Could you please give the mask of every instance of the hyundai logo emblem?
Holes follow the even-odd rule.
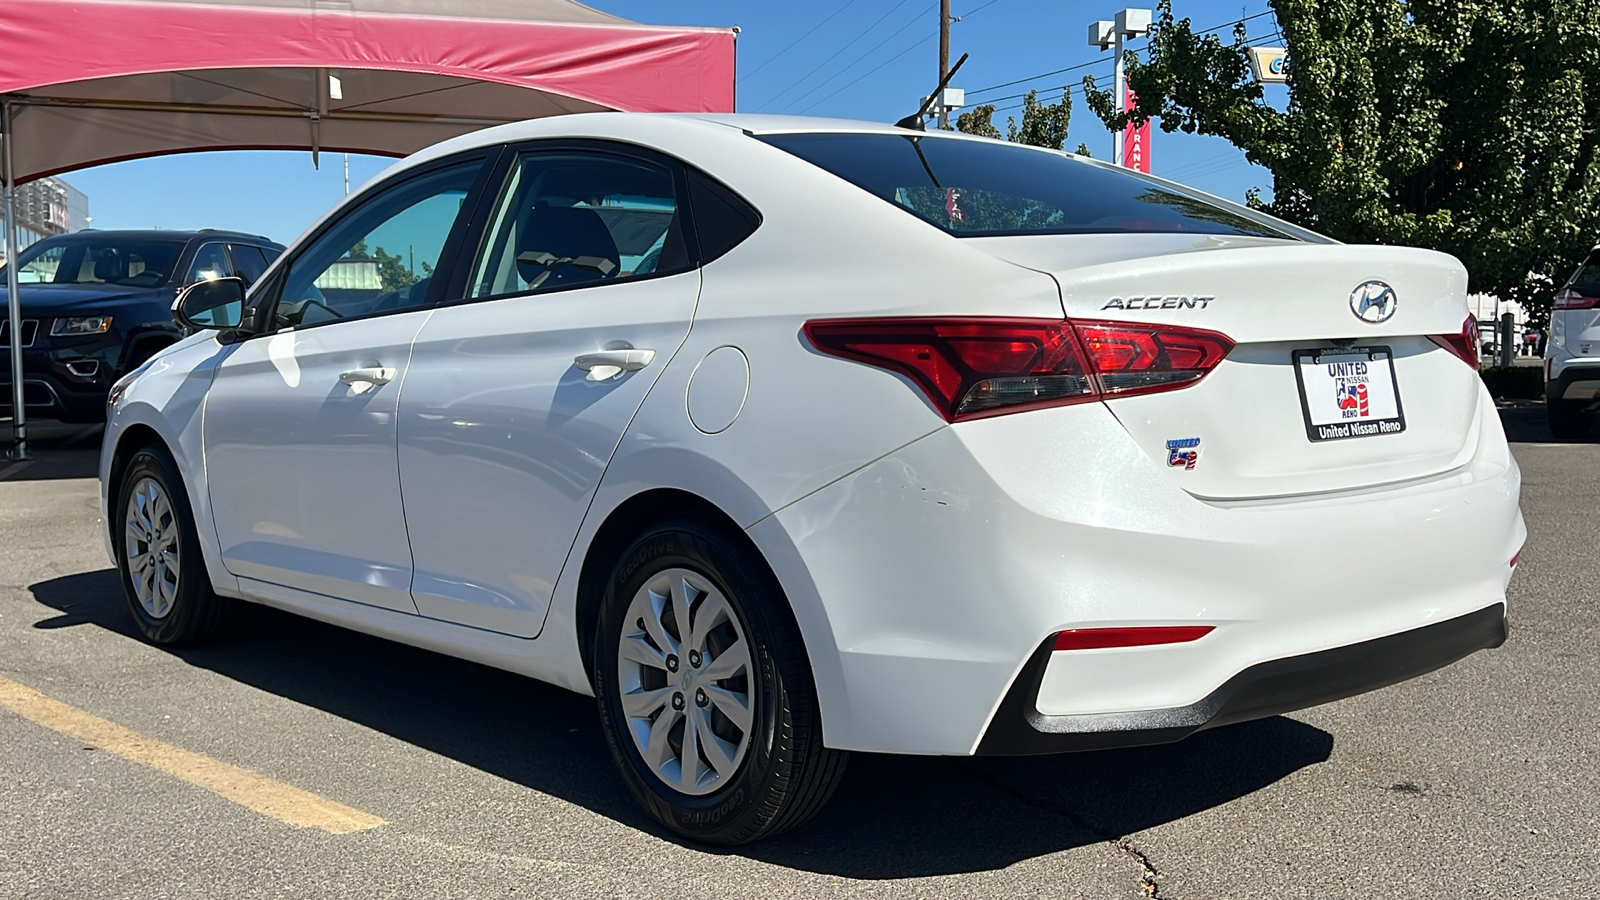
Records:
[[[1371,279],[1355,288],[1350,297],[1350,306],[1352,311],[1359,319],[1371,324],[1378,324],[1389,320],[1396,312],[1398,301],[1393,288],[1385,282]]]

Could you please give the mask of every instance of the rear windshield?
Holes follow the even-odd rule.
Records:
[[[1577,271],[1573,276],[1568,285],[1568,289],[1584,297],[1600,297],[1600,253],[1593,253]]]
[[[1137,175],[1087,163],[1061,154],[995,141],[957,139],[917,134],[802,133],[758,136],[763,141],[802,158],[956,236],[1110,233],[1192,233],[1289,238],[1293,236],[1214,204],[1199,195],[1179,192]]]

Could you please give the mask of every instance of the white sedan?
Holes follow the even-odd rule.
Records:
[[[115,385],[100,466],[106,535],[139,627],[155,643],[189,643],[221,634],[240,601],[260,603],[592,693],[621,777],[653,818],[692,839],[732,845],[800,824],[830,797],[850,750],[945,755],[1044,753],[1176,741],[1198,730],[1302,708],[1410,678],[1505,640],[1505,590],[1526,532],[1518,508],[1520,474],[1479,377],[1463,267],[1450,256],[1415,249],[1343,245],[1235,204],[1090,160],[992,140],[860,123],[774,117],[592,114],[482,130],[406,158],[311,228],[249,292],[229,278],[191,287],[175,310],[196,332]]]

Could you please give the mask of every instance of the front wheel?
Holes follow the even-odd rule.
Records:
[[[1546,403],[1548,424],[1553,436],[1559,439],[1582,439],[1587,437],[1592,429],[1594,421],[1594,413],[1586,409],[1583,401],[1548,399]]]
[[[844,769],[847,754],[824,747],[812,678],[801,638],[779,586],[750,552],[696,521],[680,521],[655,527],[634,541],[615,566],[602,602],[593,655],[600,718],[610,750],[632,794],[657,822],[693,840],[729,846],[768,837],[811,818],[831,796]]]
[[[115,508],[116,546],[121,577],[133,617],[141,633],[151,642],[164,645],[195,644],[214,638],[227,626],[235,611],[235,601],[215,595],[206,571],[187,495],[176,465],[165,449],[154,445],[135,452],[125,467]]]

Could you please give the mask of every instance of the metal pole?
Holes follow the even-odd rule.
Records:
[[[939,83],[943,82],[949,70],[950,8],[950,0],[941,0],[940,6],[939,49]],[[949,126],[948,110],[942,96],[938,99],[939,117],[939,128],[948,130]]]
[[[12,457],[20,460],[28,458],[23,375],[20,281],[18,270],[19,248],[14,205],[14,128],[12,103],[8,98],[0,107],[0,133],[3,137],[3,150],[0,154],[0,174],[3,178],[3,204],[5,219],[5,239],[13,413],[12,426],[14,442]]]
[[[1117,28],[1115,32],[1114,57],[1114,89],[1116,109],[1118,113],[1124,111],[1126,103],[1126,87],[1124,69],[1124,49],[1125,37],[1121,28]],[[1123,166],[1123,133],[1114,133],[1112,161],[1117,166]]]

